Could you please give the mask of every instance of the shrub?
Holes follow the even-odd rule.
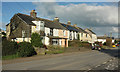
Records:
[[[91,48],[91,47],[90,43],[83,41],[85,42],[82,42],[78,40],[72,40],[74,41],[69,41],[68,46],[71,47],[82,47]]]
[[[5,39],[3,39],[2,42],[2,55],[4,56],[9,55],[16,54],[17,50],[18,50],[18,46],[16,42],[12,41],[9,41]]]
[[[28,42],[21,42],[20,44],[19,42],[18,55],[21,57],[27,57],[32,56],[36,54],[35,50],[32,45]]]
[[[41,36],[37,33],[33,33],[31,36],[31,44],[36,47],[43,47],[42,40]]]
[[[103,45],[106,45],[106,42],[104,42]]]

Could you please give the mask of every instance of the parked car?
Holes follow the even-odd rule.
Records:
[[[100,52],[101,48],[101,45],[97,44],[94,43],[92,46],[92,50],[99,50]]]
[[[114,44],[112,44],[112,47],[115,48],[117,46]]]

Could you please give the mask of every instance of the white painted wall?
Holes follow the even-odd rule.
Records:
[[[94,34],[92,34],[92,41],[93,43],[97,41],[97,36]]]
[[[36,26],[32,26],[32,33],[36,32]]]
[[[97,39],[97,41],[102,42],[102,43],[106,42],[106,39]],[[114,39],[112,39],[112,43],[114,43]]]
[[[106,39],[97,39],[98,42],[102,42],[102,43],[106,42]]]
[[[37,32],[41,30],[42,31],[44,31],[44,21],[31,21],[36,25],[32,30],[33,32]],[[34,29],[34,30],[33,31],[33,29]]]
[[[42,42],[46,45],[49,45],[49,38],[45,36],[43,40],[45,40]]]
[[[50,34],[50,28],[45,27],[45,35],[48,36],[46,35]]]
[[[31,38],[17,38],[13,40],[12,38],[12,41],[21,42],[26,41],[27,42],[31,42]]]
[[[63,40],[59,39],[59,45],[62,45],[61,42]]]
[[[58,33],[59,32],[58,29],[53,29],[53,36],[59,36]]]

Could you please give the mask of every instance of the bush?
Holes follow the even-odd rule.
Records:
[[[106,45],[106,42],[104,42],[103,45]]]
[[[36,54],[35,50],[32,45],[28,42],[21,42],[20,44],[19,42],[18,55],[21,57],[27,57],[32,56]]]
[[[43,47],[42,40],[41,36],[37,33],[33,33],[31,36],[31,44],[36,47]]]
[[[83,41],[85,42],[82,42],[78,40],[72,40],[74,41],[69,41],[68,46],[71,47],[82,47],[91,48],[91,44],[87,42]]]
[[[12,41],[14,42],[10,41],[9,41],[5,39],[3,39],[2,42],[2,56],[10,55],[15,54],[17,53],[18,47],[17,42]]]

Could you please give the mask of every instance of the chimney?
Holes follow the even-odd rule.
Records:
[[[106,33],[104,36],[105,37],[107,37]]]
[[[71,21],[68,21],[67,24],[70,25],[71,25]]]
[[[36,18],[37,13],[35,11],[35,9],[31,11],[30,14],[31,17]]]
[[[53,21],[58,22],[59,22],[59,18],[57,17],[55,17]]]
[[[76,25],[78,24],[73,24],[74,27],[78,27]]]

